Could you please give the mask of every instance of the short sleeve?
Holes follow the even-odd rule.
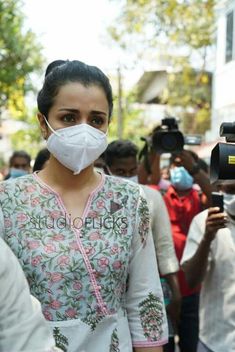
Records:
[[[186,243],[181,261],[181,265],[185,264],[184,263],[192,258],[196,252],[205,232],[205,225],[208,212],[208,210],[205,210],[194,217],[192,221],[190,226],[189,231],[187,238]],[[211,259],[209,255],[209,260]]]
[[[150,201],[152,202],[151,223],[152,233],[156,251],[158,266],[159,264],[159,270],[161,275],[165,275],[177,272],[179,269],[179,265],[178,260],[176,256],[173,240],[170,222],[168,212],[161,194],[158,191],[150,189],[151,193],[149,193],[151,197]],[[148,192],[146,195],[149,204]]]
[[[128,286],[126,294],[126,307],[131,334],[133,347],[149,347],[160,346],[168,342],[168,331],[163,296],[157,265],[156,258],[152,236],[150,229],[149,211],[147,205],[147,201],[141,193],[138,203],[136,217],[136,230],[133,236],[130,262],[129,267],[129,275]]]

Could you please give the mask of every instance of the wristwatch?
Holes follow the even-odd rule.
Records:
[[[200,171],[200,167],[199,164],[195,164],[189,172],[191,176],[193,176],[199,172]]]

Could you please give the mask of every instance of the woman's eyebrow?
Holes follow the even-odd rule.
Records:
[[[81,112],[77,109],[69,108],[62,108],[57,111],[64,111],[73,113],[77,113]],[[102,115],[106,115],[108,114],[104,111],[92,110],[91,113],[93,113]]]

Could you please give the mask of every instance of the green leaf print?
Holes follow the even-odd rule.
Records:
[[[139,312],[141,323],[143,329],[144,335],[148,340],[153,341],[157,341],[161,338],[162,334],[163,312],[163,304],[161,300],[156,296],[152,293],[150,292],[147,298],[138,304],[140,310]]]
[[[67,352],[68,350],[67,348],[69,344],[68,345],[68,341],[67,337],[62,334],[61,333],[59,328],[57,327],[56,326],[53,330],[53,334],[55,339],[56,347],[60,348],[63,352]]]
[[[119,339],[117,333],[117,329],[114,329],[112,334],[111,337],[111,341],[110,348],[109,352],[120,352],[119,345]]]

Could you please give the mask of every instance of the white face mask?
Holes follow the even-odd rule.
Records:
[[[52,128],[44,116],[45,120],[52,133],[47,140],[47,147],[48,149],[58,161],[66,167],[74,172],[74,176],[78,174],[84,169],[90,165],[104,152],[108,145],[107,138],[107,134],[85,123],[77,125],[56,130],[56,131]]]
[[[233,215],[231,216],[235,216],[235,194],[223,193],[224,197],[224,208],[227,213]]]
[[[122,177],[123,179],[134,182],[134,183],[138,183],[138,177],[136,174],[135,176],[127,177]]]
[[[108,171],[110,176],[114,176],[125,180],[131,181],[135,183],[138,183],[138,177],[137,175],[129,177],[116,175],[113,174],[108,166],[106,164],[106,167]]]

